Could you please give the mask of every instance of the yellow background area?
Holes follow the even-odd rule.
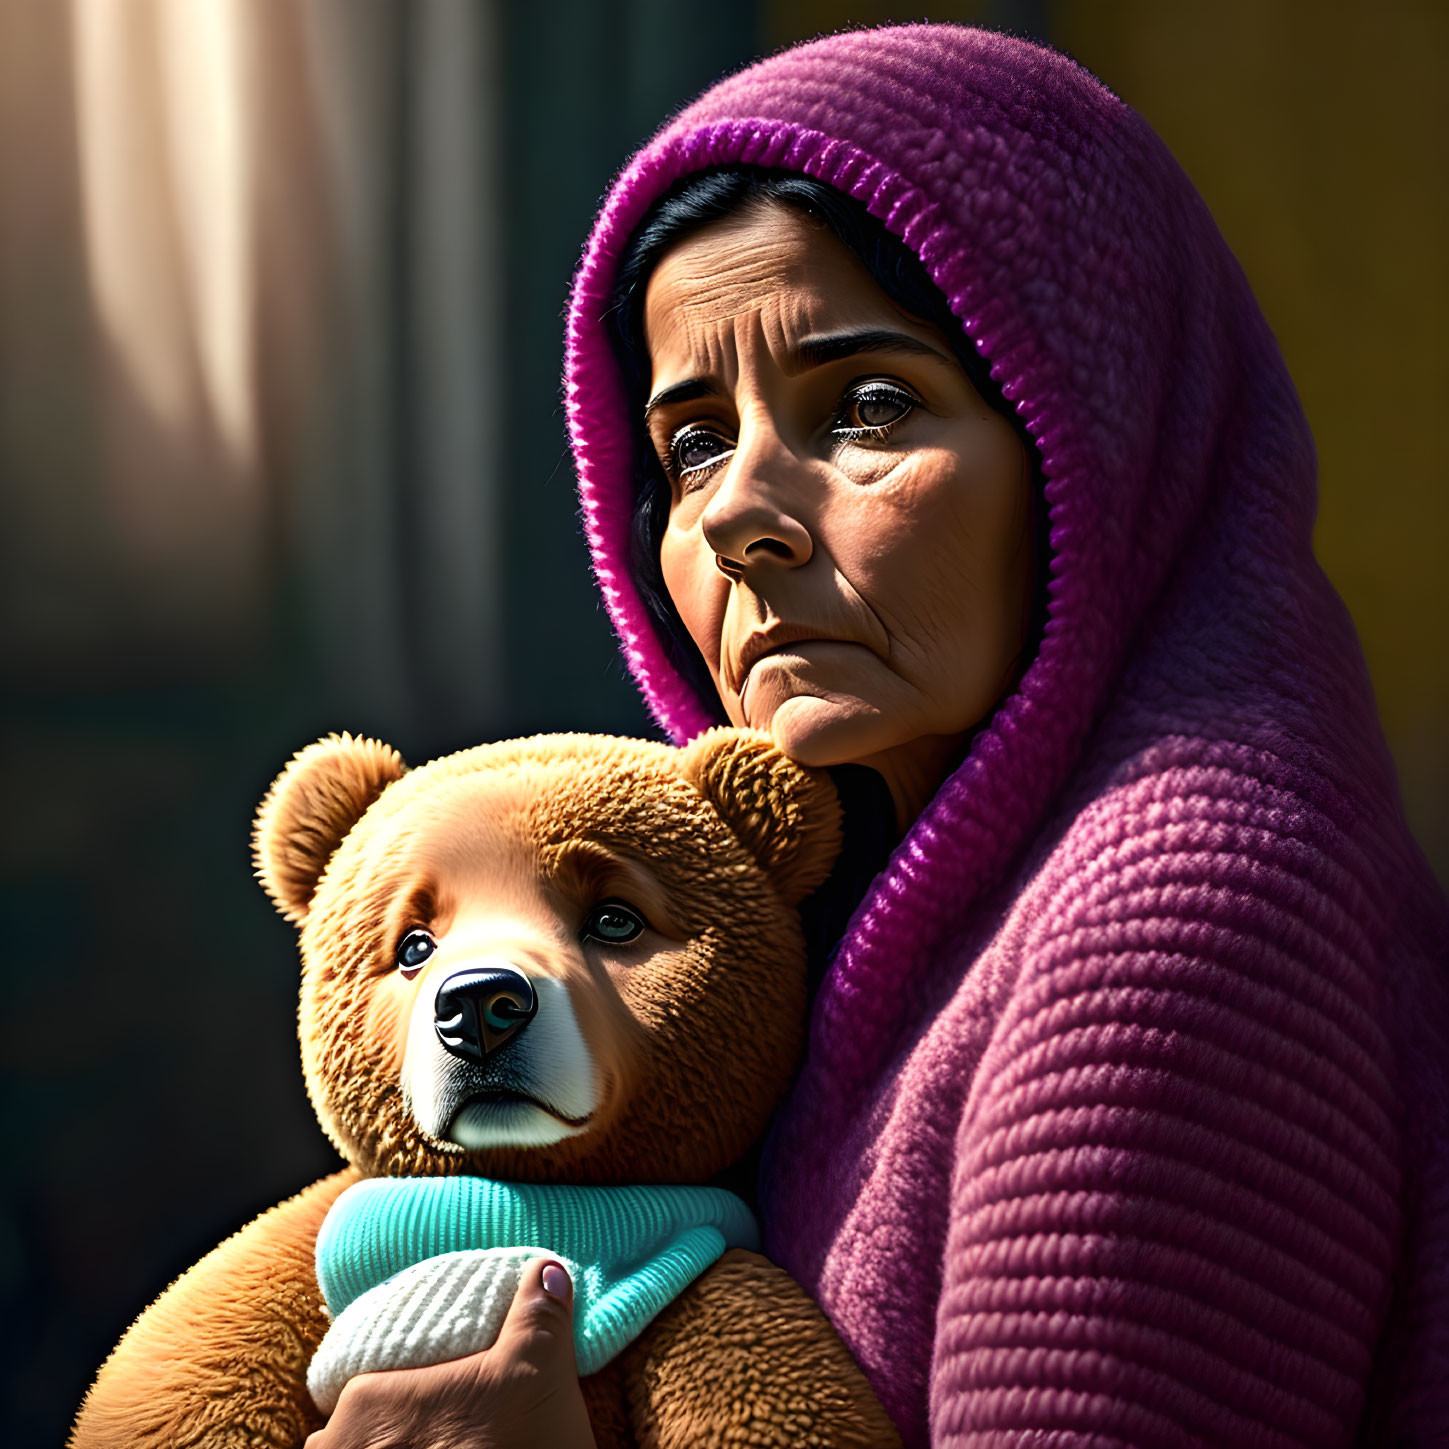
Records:
[[[1039,6],[952,4],[932,6],[930,19],[1028,27],[1085,64],[1154,126],[1199,188],[1246,273],[1283,350],[1313,431],[1319,457],[1318,557],[1352,611],[1372,674],[1384,727],[1398,765],[1406,813],[1442,880],[1449,880],[1449,613],[1445,601],[1449,524],[1444,436],[1449,390],[1449,321],[1445,277],[1449,259],[1449,83],[1449,4],[1381,3],[1371,7],[1274,0],[1227,0],[1208,6],[1145,0],[1063,0]],[[848,25],[924,18],[889,4],[835,5],[789,0],[769,6],[772,47]]]

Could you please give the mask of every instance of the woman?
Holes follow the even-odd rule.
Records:
[[[834,36],[773,58],[721,83],[673,121],[625,170],[602,211],[576,281],[569,325],[568,407],[595,570],[631,668],[662,727],[681,740],[723,716],[763,727],[806,764],[868,763],[882,774],[903,838],[860,902],[818,988],[807,1061],[773,1132],[760,1186],[768,1253],[819,1298],[910,1445],[996,1441],[1265,1444],[1430,1443],[1449,1435],[1449,1019],[1444,904],[1407,834],[1349,618],[1311,558],[1314,458],[1299,406],[1267,328],[1200,199],[1140,119],[1066,59],[1003,36],[925,26]],[[668,238],[627,286],[646,229],[694,177],[726,168],[755,186],[786,172],[853,199],[917,256],[948,310],[904,304],[816,205],[754,196]],[[539,1377],[556,1404],[573,1403],[555,1360]],[[1011,416],[995,409],[972,355],[986,359]]]

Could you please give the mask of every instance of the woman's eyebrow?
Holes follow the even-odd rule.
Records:
[[[867,329],[805,338],[790,353],[791,371],[804,371],[855,355],[868,352],[908,354],[948,362],[954,361],[948,352],[910,335],[888,329]],[[682,381],[660,390],[649,399],[644,410],[645,422],[657,408],[719,394],[720,388],[710,379],[696,378]]]
[[[940,361],[952,361],[950,354],[911,335],[887,329],[868,329],[806,338],[793,350],[793,359],[801,371],[865,352],[902,353],[933,358]]]
[[[702,397],[717,395],[719,391],[717,385],[706,379],[695,378],[686,380],[662,389],[648,400],[644,409],[644,418],[646,423],[653,412],[658,408],[672,404],[697,400]]]

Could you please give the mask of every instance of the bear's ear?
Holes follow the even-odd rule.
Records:
[[[345,734],[328,736],[297,753],[276,780],[257,810],[253,835],[253,856],[257,876],[283,916],[297,924],[304,922],[320,876],[343,839],[387,785],[400,778],[407,768],[397,752],[382,743]]]
[[[684,774],[725,820],[745,847],[751,851],[788,904],[795,905],[826,879],[842,846],[841,813],[837,792],[824,770],[808,769],[791,762],[764,733],[719,727],[705,732],[680,751]]]

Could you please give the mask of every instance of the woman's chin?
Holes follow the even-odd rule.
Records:
[[[880,710],[860,698],[823,698],[811,695],[795,695],[780,703],[765,726],[776,744],[791,760],[808,767],[823,767],[863,760],[888,748],[893,742],[890,726]]]

